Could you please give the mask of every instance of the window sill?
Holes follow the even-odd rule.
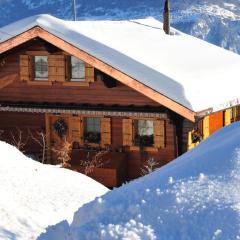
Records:
[[[85,142],[81,145],[84,146],[91,146],[89,147],[97,148],[101,146],[101,143],[87,143]]]
[[[157,152],[160,150],[158,148],[154,147],[144,147],[144,151],[149,152]],[[140,151],[140,147],[138,146],[130,146],[130,151]]]
[[[37,80],[33,80],[31,81],[27,81],[27,84],[32,85],[48,85],[49,86],[53,84],[51,83],[53,82],[49,81],[44,80],[46,81],[42,80],[43,81]]]
[[[84,86],[89,87],[89,82],[83,81],[79,82],[75,81],[71,82],[63,82],[63,86]]]

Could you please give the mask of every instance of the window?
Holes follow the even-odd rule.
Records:
[[[134,133],[135,133],[134,137],[134,141],[135,145],[140,146],[153,146],[154,142],[154,125],[152,120],[135,120],[134,123]]]
[[[34,79],[37,80],[48,80],[48,57],[46,56],[35,56],[34,59]]]
[[[87,143],[95,143],[99,144],[101,141],[101,119],[97,117],[93,118],[89,117],[88,118],[84,118],[84,142]]]
[[[71,81],[85,81],[85,63],[81,60],[73,56],[71,56]]]

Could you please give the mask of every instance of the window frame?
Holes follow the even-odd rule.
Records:
[[[71,76],[72,76],[72,75],[71,58],[73,57],[77,58],[76,57],[72,55],[66,54],[67,58],[66,71],[66,75],[68,76],[67,81],[63,82],[63,85],[66,86],[75,87],[73,86],[89,87],[91,82],[87,81],[86,72],[86,61],[85,63],[84,61],[80,59],[80,60],[84,62],[85,69],[85,78],[81,79],[78,79],[81,81],[77,81],[77,79],[75,79],[73,80]]]
[[[22,54],[20,55],[25,55],[29,56],[30,60],[29,71],[31,72],[29,80],[22,80],[20,81],[25,82],[29,85],[47,85],[49,86],[54,84],[54,81],[51,81],[49,77],[49,55],[53,55],[47,51],[42,50],[38,51],[38,50],[34,51],[28,50]],[[65,52],[63,52],[60,54],[66,57],[65,73],[66,77],[65,81],[57,81],[60,83],[64,86],[75,87],[89,87],[90,83],[94,82],[94,80],[92,81],[90,80],[91,76],[89,78],[89,73],[87,73],[87,69],[90,68],[94,69],[94,67],[90,65],[83,61],[85,66],[85,74],[84,79],[79,79],[82,81],[71,81],[71,57],[75,57]],[[35,78],[35,59],[34,61],[35,56],[44,56],[48,57],[48,78]]]
[[[135,135],[135,131],[134,120],[149,120],[153,121],[153,138],[155,137],[156,133],[155,132],[155,126],[154,128],[155,121],[156,121],[160,120],[165,121],[165,132],[167,127],[166,123],[167,119],[152,118],[130,117],[129,119],[133,120],[132,121],[132,145],[128,146],[126,146],[126,150],[135,151],[139,152],[140,151],[140,147],[136,145],[135,145],[134,141]],[[144,147],[144,151],[149,152],[158,152],[159,150],[159,148],[155,146],[154,145],[154,139],[153,140],[153,144],[152,146],[148,146]],[[166,144],[165,147],[160,149],[164,149],[166,148]],[[165,137],[166,139],[166,136]]]
[[[82,120],[83,122],[83,144],[86,144],[92,146],[97,146],[101,145],[102,141],[102,136],[101,125],[101,121],[102,117],[94,116],[83,116]],[[99,142],[87,142],[85,138],[85,134],[88,132],[86,132],[87,128],[87,119],[98,119],[99,121],[99,132],[95,132],[93,133],[98,133],[100,137]]]
[[[32,68],[34,74],[33,75],[33,81],[36,81],[45,82],[49,81],[49,69],[48,64],[49,66],[48,59],[48,55],[45,55],[41,54],[39,55],[34,55],[33,58],[33,68],[32,66],[33,70]],[[36,57],[46,57],[47,59],[47,78],[43,77],[44,78],[40,77],[36,77]]]
[[[37,56],[47,56],[47,58],[50,54],[49,52],[45,51],[27,51],[22,55],[26,55],[30,57],[30,61],[31,63],[29,67],[29,71],[31,71],[31,78],[26,83],[29,85],[48,85],[48,86],[52,85],[52,82],[50,81],[48,76],[47,80],[35,80],[35,74],[34,57]],[[49,72],[48,71],[48,75],[49,77]]]
[[[144,149],[146,147],[154,147],[154,119],[133,119],[134,123],[133,121],[133,146],[141,147],[139,146],[141,145],[136,143],[137,141],[136,137],[139,135],[139,138],[144,137],[146,138],[147,136],[152,138],[152,143],[153,144],[149,145],[144,146],[143,144]],[[152,123],[152,130],[151,128],[152,133],[150,137],[150,135],[141,135],[139,132],[139,121],[151,121]]]
[[[76,57],[71,55],[70,58],[69,63],[70,67],[69,65],[70,73],[70,82],[77,83],[81,83],[86,81],[86,72],[85,67],[86,69],[86,63],[82,60]],[[83,78],[73,78],[73,67],[72,60],[74,59],[80,62],[81,65],[82,63],[84,71],[84,75]]]

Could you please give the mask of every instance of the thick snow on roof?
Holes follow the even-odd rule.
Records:
[[[200,240],[204,239],[223,240],[229,239],[234,240],[240,238],[239,228],[240,214],[240,145],[239,141],[240,135],[240,123],[235,123],[222,129],[203,142],[194,149],[162,168],[146,176],[132,182],[118,189],[112,191],[90,203],[83,206],[75,213],[73,222],[69,227],[65,221],[49,229],[39,240],[46,240],[55,239],[63,228],[68,235],[63,235],[57,240],[66,240],[89,239],[94,240],[101,239],[108,240],[113,239],[176,240],[185,240],[189,239]]]
[[[30,159],[25,156],[14,147],[0,141],[0,151],[1,149],[0,163],[0,238],[5,240],[36,239],[39,234],[44,231],[48,225],[56,224],[66,218],[71,223],[73,217],[73,213],[82,205],[93,200],[98,196],[100,196],[109,190],[99,183],[88,177],[82,174],[65,169],[58,166],[44,165]]]
[[[162,29],[162,23],[152,18],[139,20],[111,21],[66,21],[47,15],[37,15],[16,22],[0,29],[0,43],[27,30],[37,25],[49,32],[69,42],[99,59],[132,77],[138,81],[186,107],[196,112],[210,108],[214,108],[218,109],[228,107],[232,104],[238,104],[239,90],[239,78],[240,56],[173,29],[171,35],[166,35]]]

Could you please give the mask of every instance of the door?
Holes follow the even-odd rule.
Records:
[[[61,163],[58,157],[57,151],[62,147],[65,141],[69,141],[69,118],[68,116],[54,115],[46,115],[46,134],[48,138],[48,147],[49,145],[48,154],[50,159],[50,163],[54,164],[58,164]]]

